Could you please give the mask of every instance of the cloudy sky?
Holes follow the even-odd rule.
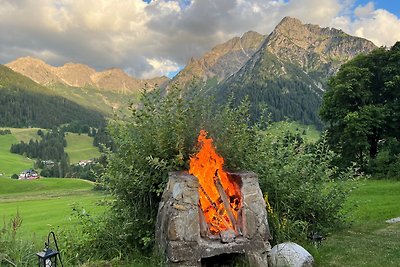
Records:
[[[378,45],[392,46],[400,37],[400,5],[398,0],[373,1],[363,0],[203,0],[25,0],[0,0],[0,63],[4,64],[22,56],[33,56],[41,59],[52,65],[59,66],[69,62],[83,63],[100,70],[112,67],[120,67],[135,77],[146,78],[163,75],[171,75],[183,67],[192,56],[198,57],[216,45],[250,30],[265,34],[270,33],[283,17],[290,16],[298,18],[304,22],[339,28],[350,34],[366,38]]]

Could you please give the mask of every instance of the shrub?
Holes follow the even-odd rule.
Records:
[[[17,174],[13,174],[11,177],[11,179],[19,179],[19,176]]]
[[[32,242],[18,238],[17,233],[23,222],[22,218],[17,210],[16,215],[10,219],[8,223],[4,223],[3,227],[0,231],[0,266],[3,266],[4,263],[6,267],[7,266],[33,266],[36,264],[36,260],[34,256],[35,249],[34,242]]]
[[[199,92],[183,91],[173,87],[166,96],[159,90],[143,94],[140,108],[133,109],[130,117],[122,119],[116,118],[109,122],[108,131],[112,137],[116,148],[114,152],[108,154],[108,163],[106,172],[102,177],[103,186],[109,190],[114,197],[109,213],[97,221],[82,219],[89,226],[80,247],[91,248],[85,251],[86,257],[100,259],[111,259],[140,250],[151,251],[154,239],[154,229],[158,205],[170,171],[187,170],[190,155],[194,154],[196,139],[200,129],[206,129],[214,140],[218,152],[224,157],[227,170],[252,170],[258,173],[263,193],[267,195],[275,213],[277,221],[291,227],[281,231],[277,226],[274,230],[275,237],[285,234],[285,239],[305,235],[307,231],[324,229],[340,221],[340,209],[344,201],[346,191],[340,183],[335,183],[333,179],[343,179],[343,175],[330,165],[332,154],[324,141],[313,146],[301,143],[301,136],[271,136],[259,128],[266,123],[252,124],[249,118],[249,105],[246,100],[238,107],[232,108],[230,104],[220,107],[213,106],[213,99]]]
[[[137,109],[132,109],[132,116],[128,119],[111,121],[109,127],[109,131],[117,148],[116,152],[109,155],[109,159],[107,173],[103,178],[106,185],[115,197],[116,200],[112,209],[116,217],[120,219],[120,231],[124,233],[122,243],[134,244],[137,248],[150,249],[153,243],[155,221],[159,202],[168,177],[168,172],[178,170],[188,170],[189,156],[194,153],[197,136],[201,128],[206,129],[214,139],[219,152],[225,157],[228,168],[235,169],[240,169],[247,160],[246,151],[256,145],[252,144],[253,136],[253,130],[250,126],[247,113],[248,105],[244,103],[241,107],[232,109],[228,105],[217,109],[212,104],[212,99],[199,93],[185,92],[175,88],[169,91],[167,95],[163,96],[161,91],[154,91],[143,95],[141,107]]]
[[[341,172],[335,167],[330,164],[336,155],[327,147],[325,136],[316,144],[307,144],[290,135],[271,136],[267,133],[266,137],[259,143],[257,156],[252,165],[252,169],[259,174],[260,185],[270,209],[269,208],[271,226],[275,242],[306,238],[311,232],[325,232],[343,222],[344,217],[341,212],[346,196],[350,189],[342,182],[352,178],[353,171]]]
[[[380,143],[379,148],[379,152],[377,156],[369,161],[368,169],[367,170],[369,174],[373,175],[373,177],[380,179],[385,179],[400,180],[400,142],[395,138],[390,138]]]

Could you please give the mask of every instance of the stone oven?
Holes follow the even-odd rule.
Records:
[[[156,226],[156,241],[161,253],[166,256],[166,260],[170,266],[205,266],[211,262],[213,266],[231,258],[231,255],[244,255],[251,266],[268,266],[267,259],[267,253],[270,249],[269,241],[270,236],[264,199],[258,183],[258,178],[254,172],[228,173],[223,169],[224,159],[216,152],[211,139],[206,137],[206,131],[201,131],[198,139],[200,150],[190,161],[190,168],[188,172],[173,172],[169,174],[169,180],[163,194],[159,207]]]
[[[245,256],[252,266],[267,266],[267,253],[270,249],[269,241],[270,236],[265,205],[256,174],[252,172],[232,173],[227,173],[241,183],[242,204],[236,232],[229,230],[222,232],[218,235],[212,235],[208,232],[203,213],[199,206],[199,183],[196,177],[184,172],[172,172],[169,176],[169,180],[162,197],[159,207],[156,228],[156,241],[161,251],[166,257],[169,266],[199,266],[207,258],[225,254],[235,255],[240,254]]]

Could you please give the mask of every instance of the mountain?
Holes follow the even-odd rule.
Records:
[[[252,104],[251,112],[254,117],[259,117],[262,111],[261,107],[266,105],[274,121],[289,119],[295,120],[307,124],[314,124],[320,127],[322,126],[318,116],[319,109],[328,78],[337,72],[342,64],[361,53],[368,53],[377,47],[373,43],[365,39],[351,36],[338,29],[330,28],[322,28],[316,25],[304,24],[299,19],[285,17],[276,27],[272,33],[268,35],[258,51],[244,64],[242,68],[219,84],[215,90],[221,102],[226,100],[228,95],[234,95],[236,104],[240,103],[246,96]]]
[[[186,67],[176,75],[170,83],[170,85],[174,84],[185,87],[186,86],[193,82],[203,84],[212,79],[216,84],[228,77],[240,69],[247,60],[257,51],[265,37],[265,36],[253,31],[249,31],[241,37],[235,37],[222,44],[218,45],[198,59],[191,58]]]
[[[105,124],[104,115],[98,112],[81,106],[74,102],[55,94],[52,90],[36,83],[30,79],[16,72],[5,66],[0,65],[0,127],[32,127],[51,128],[58,125],[74,122],[84,125],[96,127]]]
[[[68,63],[59,67],[55,67],[47,64],[43,61],[39,59],[31,57],[23,57],[6,64],[6,66],[17,72],[22,74],[27,77],[42,85],[47,85],[61,84],[73,87],[93,87],[126,93],[130,93],[140,91],[146,84],[149,88],[153,88],[157,85],[162,87],[169,79],[166,77],[161,77],[153,79],[137,79],[126,74],[123,70],[116,68],[112,68],[101,72],[97,72],[92,68],[84,64]]]
[[[152,89],[156,86],[165,87],[169,80],[167,77],[160,77],[152,79],[146,79],[142,80],[131,77],[122,70],[117,68],[113,68],[98,72],[87,65],[75,63],[67,63],[63,66],[57,67],[52,66],[39,59],[31,57],[22,57],[5,65],[13,70],[52,90],[55,94],[68,99],[88,108],[97,110],[105,114],[111,114],[115,111],[120,111],[127,114],[129,104],[137,102],[141,91],[145,88]]]

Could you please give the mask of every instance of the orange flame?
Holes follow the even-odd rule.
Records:
[[[241,198],[240,189],[238,185],[230,179],[229,175],[223,170],[224,159],[216,152],[211,139],[206,137],[208,132],[201,130],[197,140],[201,150],[195,156],[190,158],[190,168],[189,173],[197,177],[199,182],[199,205],[203,212],[211,234],[217,234],[222,231],[230,229],[236,230],[236,222],[238,218],[238,212],[241,207]]]

